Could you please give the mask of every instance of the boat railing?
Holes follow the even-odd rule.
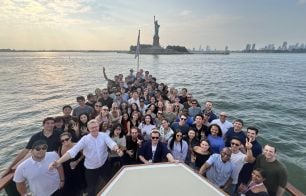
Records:
[[[17,163],[12,169],[11,172],[2,178],[0,180],[0,191],[1,191],[12,182],[14,174],[14,172],[17,166],[25,159],[29,157],[30,154],[28,154],[25,158]],[[287,195],[296,196],[305,196],[305,194],[295,187],[289,182],[288,182],[286,186],[286,191]],[[9,193],[8,195],[10,196]]]

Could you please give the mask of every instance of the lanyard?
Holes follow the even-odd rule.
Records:
[[[244,192],[245,193],[250,190],[256,187],[263,185],[263,183],[255,184],[251,186],[249,186],[253,183],[250,183],[247,188]]]

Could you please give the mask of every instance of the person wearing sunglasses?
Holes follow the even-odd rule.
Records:
[[[32,135],[25,148],[18,154],[14,160],[9,166],[3,173],[2,176],[6,176],[9,172],[10,173],[14,165],[15,165],[24,158],[26,157],[26,156],[31,150],[34,143],[35,142],[39,140],[45,140],[47,143],[48,147],[47,152],[56,151],[60,145],[60,143],[59,139],[60,133],[59,132],[54,130],[55,125],[55,121],[53,117],[47,117],[43,120],[42,124],[43,128],[42,131],[40,131]]]
[[[177,130],[177,129],[181,130],[184,136],[187,135],[189,129],[189,125],[186,123],[188,118],[189,117],[183,114],[181,114],[179,120],[179,122],[173,122],[171,125],[172,130]]]
[[[76,156],[75,158],[69,160],[62,164],[64,170],[65,178],[65,183],[61,193],[64,195],[78,195],[80,194],[82,189],[85,189],[86,185],[85,178],[84,169],[84,156],[80,151]],[[58,150],[58,153],[60,157],[62,156],[76,144],[72,142],[72,136],[69,132],[65,132],[60,135],[61,146]]]
[[[151,136],[151,140],[148,141],[143,144],[139,151],[139,152],[138,156],[140,161],[145,164],[156,163],[162,162],[163,160],[167,158],[168,161],[173,163],[178,162],[178,161],[174,159],[174,158],[170,152],[165,144],[159,141],[160,137],[160,134],[158,130],[157,129],[153,129],[150,135]]]
[[[237,192],[237,188],[238,180],[239,173],[245,163],[250,163],[254,162],[255,158],[253,156],[252,149],[252,145],[251,140],[247,139],[245,140],[245,144],[244,144],[247,150],[246,154],[242,153],[239,149],[243,148],[243,144],[239,137],[233,137],[231,140],[231,147],[230,147],[232,154],[230,160],[235,166],[232,175],[232,183],[230,191],[231,195],[235,194]]]
[[[33,143],[31,152],[31,156],[25,160],[19,165],[18,165],[16,170],[14,174],[13,180],[16,184],[17,189],[20,195],[27,195],[28,190],[27,189],[26,182],[28,183],[30,191],[31,191],[32,195],[58,195],[60,191],[59,191],[64,185],[65,179],[63,170],[62,166],[55,169],[49,170],[48,165],[59,158],[58,154],[55,152],[47,152],[48,146],[46,140],[38,140]]]
[[[109,95],[109,91],[106,87],[105,89],[102,89],[101,99],[100,97],[98,100],[98,101],[102,103],[103,107],[105,105],[109,108],[111,108],[113,101],[113,100]]]
[[[199,171],[200,176],[205,174],[205,175],[209,181],[217,186],[222,189],[225,190],[228,186],[231,180],[231,176],[234,168],[233,162],[232,164],[230,160],[232,152],[229,148],[226,147],[222,149],[220,154],[215,153],[211,155],[207,161],[202,165]]]
[[[176,130],[176,131],[172,138],[168,142],[168,148],[175,159],[181,161],[179,162],[183,162],[186,160],[188,149],[188,145],[186,141],[184,139],[183,141],[183,136],[182,131],[178,130]]]
[[[87,190],[88,196],[93,196],[97,194],[97,189],[100,185],[99,177],[102,177],[107,184],[110,178],[110,167],[108,159],[109,154],[108,149],[116,152],[119,156],[123,156],[123,152],[114,141],[110,138],[108,134],[99,132],[99,124],[96,120],[92,120],[87,123],[89,132],[86,136],[82,137],[80,141],[64,154],[61,158],[54,161],[49,165],[49,170],[60,167],[62,163],[63,163],[74,157],[82,150],[85,157],[84,163],[85,169],[85,177],[87,184]]]

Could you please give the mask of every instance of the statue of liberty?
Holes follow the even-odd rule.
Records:
[[[154,17],[154,21],[155,33],[153,37],[153,47],[155,47],[160,48],[159,39],[159,34],[158,36],[159,32],[160,25],[159,25],[157,20],[155,20],[155,15]]]
[[[159,30],[160,25],[159,25],[157,20],[155,20],[155,16],[154,17],[155,32],[155,36],[158,36]]]

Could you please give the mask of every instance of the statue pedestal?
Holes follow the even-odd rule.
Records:
[[[153,40],[153,47],[156,48],[160,48],[159,40],[159,36],[158,35],[154,35]]]

